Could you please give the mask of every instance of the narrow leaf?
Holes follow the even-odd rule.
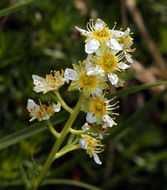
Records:
[[[49,180],[45,180],[42,184],[42,186],[45,185],[56,185],[58,184],[69,185],[81,187],[89,190],[101,190],[101,189],[86,183],[72,180],[60,179],[47,179]]]
[[[23,7],[24,7],[38,0],[21,0],[21,1],[17,3],[12,6],[5,8],[1,10],[0,11],[0,17],[5,16],[6,15],[17,11]]]
[[[161,82],[149,84],[140,85],[124,89],[122,89],[118,91],[108,95],[107,97],[109,98],[115,96],[120,97],[128,95],[136,92],[150,88],[157,86],[163,85],[167,85],[167,81],[163,81]]]
[[[167,89],[165,89],[156,96],[154,97],[146,103],[145,104],[144,106],[135,113],[128,119],[119,126],[116,126],[112,128],[110,136],[109,136],[105,139],[108,140],[118,135],[119,137],[120,138],[121,138],[129,132],[128,129],[128,127],[132,126],[132,123],[135,122],[139,121],[140,117],[144,114],[150,109],[154,107],[157,102],[163,98],[163,96],[165,96],[167,92]]]
[[[15,144],[28,138],[38,133],[45,131],[47,128],[47,124],[44,120],[43,122],[39,122],[30,126],[29,126],[24,129],[18,131],[12,134],[0,139],[0,150],[8,147]],[[55,115],[55,119],[53,120],[56,121],[52,124],[56,125],[62,122],[66,119],[67,114],[64,113],[66,112],[62,112],[60,113]]]

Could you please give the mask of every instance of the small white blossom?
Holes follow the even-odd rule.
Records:
[[[65,81],[62,76],[61,76],[59,71],[54,71],[52,74],[46,75],[46,78],[41,77],[37,75],[32,75],[32,76],[34,83],[35,86],[34,86],[33,90],[38,93],[40,92],[47,93],[49,91],[55,90],[59,88],[63,85]]]
[[[40,120],[38,121],[44,120],[48,120],[50,117],[51,116],[55,113],[53,112],[59,112],[61,108],[61,106],[59,102],[58,102],[57,106],[56,104],[54,104],[47,106],[44,104],[37,105],[32,99],[28,99],[27,108],[30,113],[30,115],[32,118],[31,117],[30,122],[36,119]]]
[[[103,148],[101,147],[105,146],[101,144],[101,141],[94,138],[88,135],[82,135],[82,137],[79,142],[81,146],[82,149],[86,150],[86,152],[90,155],[88,156],[93,157],[94,161],[98,164],[101,165],[102,163],[99,158],[97,154],[102,152],[103,150]]]

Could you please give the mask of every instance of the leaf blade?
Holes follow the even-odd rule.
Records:
[[[13,13],[17,11],[23,7],[24,7],[36,1],[39,1],[37,0],[28,0],[26,1],[22,1],[17,3],[12,6],[10,6],[1,10],[0,11],[0,17]]]
[[[167,81],[160,81],[162,82],[148,84],[140,85],[124,89],[122,89],[107,96],[109,98],[114,96],[121,97],[127,95],[143,90],[154,87],[162,85],[167,85]]]

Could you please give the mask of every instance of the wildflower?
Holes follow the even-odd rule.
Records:
[[[89,134],[94,137],[101,139],[103,139],[103,136],[107,134],[106,131],[107,133],[108,127],[109,126],[103,125],[99,125],[93,124],[91,125],[87,123],[86,123],[82,126],[82,130],[87,131],[87,134]]]
[[[105,123],[108,127],[112,127],[113,125],[117,125],[111,117],[111,116],[115,115],[119,115],[118,113],[114,113],[113,110],[118,108],[120,106],[116,106],[116,103],[117,105],[119,101],[111,105],[110,103],[114,98],[110,100],[108,100],[103,96],[99,96],[101,97],[96,97],[88,98],[90,99],[86,102],[83,103],[85,104],[81,106],[81,109],[86,112],[87,112],[86,119],[88,123],[93,124],[91,123],[96,123],[98,125]]]
[[[98,53],[98,55],[93,55],[88,59],[90,60],[88,63],[88,60],[86,65],[87,69],[87,73],[89,74],[89,72],[90,68],[92,73],[96,71],[96,70],[100,70],[101,73],[107,74],[110,81],[112,85],[117,85],[119,80],[118,76],[117,75],[118,72],[122,72],[126,69],[130,67],[130,65],[126,64],[126,61],[123,62],[123,60],[126,55],[123,53],[115,54],[111,49],[107,47],[103,47]],[[91,63],[91,64],[89,63],[90,61]]]
[[[84,135],[80,136],[82,137],[79,142],[81,146],[82,149],[86,150],[86,151],[89,155],[91,158],[93,155],[94,160],[97,164],[101,165],[102,163],[99,158],[97,154],[102,152],[104,151],[103,147],[105,146],[103,145],[102,145],[101,141],[88,135]]]
[[[48,120],[50,116],[51,116],[55,113],[53,112],[59,112],[61,108],[61,106],[59,102],[58,102],[57,106],[56,104],[53,104],[48,106],[44,104],[37,105],[32,99],[28,99],[28,101],[27,108],[30,113],[30,115],[32,118],[31,117],[30,122],[36,119],[40,120],[38,121],[44,120]]]
[[[47,93],[49,91],[55,90],[59,88],[63,85],[65,81],[59,71],[53,71],[51,74],[47,75],[46,74],[46,78],[41,77],[37,75],[32,75],[32,79],[33,77],[35,88],[34,86],[33,90],[38,93],[40,92]]]
[[[90,19],[90,22],[88,22],[86,28],[87,26],[87,31],[82,29],[78,27],[75,28],[83,35],[86,36],[85,52],[89,54],[96,52],[99,48],[101,44],[101,43],[105,43],[109,45],[112,49],[119,51],[122,50],[122,46],[120,45],[116,39],[112,39],[111,36],[111,31],[105,23],[101,19],[97,19],[94,26],[93,19]]]
[[[93,95],[100,96],[102,92],[102,90],[108,87],[107,82],[106,84],[106,79],[104,76],[94,75],[87,75],[86,68],[85,69],[85,64],[86,60],[81,63],[78,64],[80,65],[73,65],[74,69],[70,69],[68,68],[65,70],[64,77],[67,80],[72,80],[72,82],[69,88],[69,90],[83,90],[84,95],[87,96]]]

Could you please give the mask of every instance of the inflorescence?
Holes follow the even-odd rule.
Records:
[[[114,111],[119,107],[118,105],[119,101],[115,101],[115,97],[109,100],[106,97],[106,92],[110,91],[110,86],[112,85],[116,87],[122,87],[124,83],[124,76],[125,70],[129,68],[133,62],[132,57],[132,53],[136,50],[131,47],[133,44],[133,40],[129,27],[124,31],[121,29],[116,31],[116,22],[111,30],[105,22],[98,18],[95,23],[93,19],[90,19],[86,26],[86,30],[76,27],[77,30],[86,38],[85,43],[85,51],[87,54],[87,58],[77,64],[73,64],[73,68],[66,68],[65,71],[53,71],[44,78],[36,75],[32,76],[35,85],[33,90],[38,93],[56,92],[63,84],[71,82],[68,90],[70,91],[77,90],[84,95],[84,99],[81,105],[80,109],[86,113],[86,122],[80,129],[86,132],[84,134],[80,134],[80,138],[79,142],[81,147],[88,153],[91,158],[92,156],[97,164],[101,164],[98,154],[104,151],[104,146],[101,141],[108,132],[111,127],[118,124],[115,121],[115,116],[120,115]],[[31,98],[28,101],[27,107],[31,117],[30,121],[35,119],[42,120],[48,120],[55,112],[59,112],[63,105],[61,101],[56,104],[53,103],[48,106],[43,104],[37,105]]]

